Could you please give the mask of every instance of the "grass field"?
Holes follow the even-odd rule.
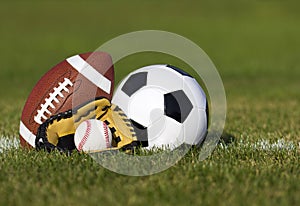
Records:
[[[198,161],[198,149],[192,150],[180,161],[170,169],[155,175],[144,177],[128,177],[111,172],[103,168],[86,155],[78,155],[66,156],[55,153],[51,154],[20,149],[14,143],[12,149],[0,150],[0,205],[153,205],[299,205],[300,201],[300,65],[299,61],[300,45],[300,15],[299,10],[300,4],[296,1],[211,1],[207,3],[172,1],[114,1],[91,1],[87,3],[72,1],[41,3],[37,1],[15,2],[1,1],[0,12],[0,39],[1,45],[0,56],[1,60],[0,77],[0,141],[18,139],[18,129],[21,112],[26,99],[34,85],[45,72],[57,63],[71,55],[94,50],[105,42],[119,35],[132,31],[150,29],[164,30],[177,33],[188,38],[198,44],[210,57],[216,65],[223,80],[227,96],[228,111],[225,131],[235,136],[237,140],[230,145],[219,145],[209,158],[203,161]],[[177,60],[167,57],[143,54],[126,58],[115,65],[116,70],[129,71],[144,65],[163,62],[176,64]]]

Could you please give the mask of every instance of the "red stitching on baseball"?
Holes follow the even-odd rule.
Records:
[[[109,140],[108,129],[107,125],[103,122],[103,126],[104,132],[106,143],[106,148],[110,148],[110,144]]]
[[[89,136],[91,131],[91,123],[88,119],[88,121],[86,121],[87,127],[84,135],[78,146],[78,150],[81,151]]]

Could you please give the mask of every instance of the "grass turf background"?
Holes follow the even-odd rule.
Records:
[[[219,146],[209,158],[202,162],[197,161],[197,150],[191,151],[188,155],[172,168],[159,174],[147,177],[127,177],[107,171],[86,156],[75,155],[71,157],[17,149],[0,154],[0,205],[22,205],[31,201],[33,205],[64,204],[68,205],[97,204],[136,205],[140,204],[159,205],[207,204],[212,205],[297,205],[300,201],[299,193],[300,189],[299,147],[291,150],[257,150],[239,141],[254,143],[262,139],[273,141],[280,139],[293,142],[296,146],[300,141],[300,92],[300,70],[299,55],[300,17],[299,10],[300,4],[296,1],[213,1],[208,2],[176,1],[90,1],[86,2],[74,1],[50,1],[42,2],[36,1],[16,2],[0,1],[0,41],[1,45],[0,82],[0,136],[12,138],[18,136],[18,127],[21,111],[28,95],[34,85],[44,73],[57,63],[71,55],[94,50],[103,43],[118,35],[137,30],[152,29],[164,30],[177,33],[190,39],[196,43],[208,54],[215,64],[224,82],[228,106],[226,130],[237,137],[237,142],[225,149]],[[121,78],[124,71],[130,71],[141,66],[165,61],[181,66],[182,62],[170,57],[155,55],[140,54],[126,58],[116,64],[117,80]]]

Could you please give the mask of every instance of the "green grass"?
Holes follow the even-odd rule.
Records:
[[[228,146],[218,146],[209,158],[203,161],[198,161],[199,150],[192,150],[186,156],[170,169],[158,174],[146,177],[128,177],[111,172],[103,168],[86,155],[78,155],[66,156],[55,153],[49,154],[41,152],[13,149],[0,154],[0,205],[47,205],[51,204],[64,205],[93,205],[97,204],[110,205],[272,205],[298,205],[300,201],[300,160],[300,123],[300,92],[300,65],[299,61],[300,45],[300,14],[298,1],[214,1],[199,3],[175,1],[166,2],[158,1],[137,1],[125,2],[119,1],[61,2],[50,2],[42,3],[37,1],[15,2],[1,2],[0,11],[0,39],[1,45],[0,56],[1,60],[0,77],[0,137],[18,138],[18,126],[22,108],[33,86],[44,73],[58,62],[74,54],[94,50],[106,41],[121,34],[133,31],[147,29],[158,29],[174,32],[189,38],[205,50],[217,67],[224,82],[228,106],[226,126],[225,130],[236,137],[236,142]],[[168,56],[153,54],[139,54],[128,57],[115,65],[118,81],[128,71],[148,64],[165,62],[185,67],[184,63],[177,59]],[[294,147],[266,149],[254,145],[266,140],[273,144],[282,141]]]

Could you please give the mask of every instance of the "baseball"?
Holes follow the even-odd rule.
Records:
[[[112,135],[110,130],[107,125],[103,122],[99,120],[94,119],[90,119],[85,121],[80,124],[76,130],[74,138],[75,144],[78,151],[82,151],[88,153],[106,149],[111,147]]]

